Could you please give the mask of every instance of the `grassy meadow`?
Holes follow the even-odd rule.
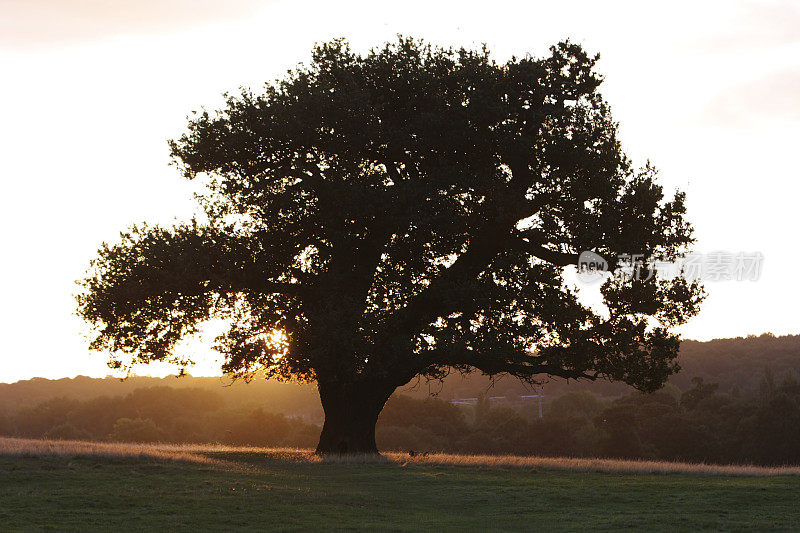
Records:
[[[676,464],[672,463],[525,457],[387,454],[384,458],[319,459],[307,450],[205,446],[147,445],[42,441],[0,438],[0,523],[2,531],[29,530],[145,529],[200,530],[260,529],[277,531],[362,529],[373,530],[547,530],[613,530],[617,529],[680,530],[793,529],[800,520],[800,469]]]

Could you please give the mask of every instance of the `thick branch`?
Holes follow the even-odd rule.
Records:
[[[527,379],[543,374],[568,379],[577,379],[581,378],[595,380],[601,375],[596,372],[589,373],[581,370],[564,368],[560,366],[543,363],[527,354],[523,355],[518,359],[508,357],[498,358],[493,358],[469,349],[464,348],[459,350],[452,349],[444,350],[434,349],[427,353],[416,368],[417,372],[422,373],[431,366],[467,366],[475,368],[489,375],[509,374],[522,379]]]

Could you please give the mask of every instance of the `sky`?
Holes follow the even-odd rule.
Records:
[[[103,354],[88,352],[87,327],[74,315],[76,285],[102,241],[114,241],[125,227],[144,221],[167,224],[193,215],[192,188],[169,163],[167,140],[181,135],[190,111],[220,106],[223,93],[243,86],[257,89],[308,58],[313,43],[345,36],[359,52],[393,39],[398,34],[423,38],[437,45],[477,47],[486,42],[498,60],[526,54],[544,55],[549,46],[567,37],[602,56],[598,68],[606,80],[601,89],[620,125],[623,147],[637,165],[650,160],[659,170],[664,187],[687,192],[689,217],[696,228],[697,252],[760,252],[764,257],[759,280],[707,282],[708,297],[700,314],[680,329],[685,338],[704,340],[764,333],[800,334],[797,221],[800,184],[796,162],[800,105],[800,1],[557,2],[329,2],[230,0],[0,0],[0,244],[0,277],[5,285],[0,313],[0,383],[38,377],[104,376],[110,373]],[[196,375],[217,373],[220,363],[201,346]],[[137,373],[165,374],[168,368],[138,368]]]

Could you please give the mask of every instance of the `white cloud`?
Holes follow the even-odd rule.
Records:
[[[707,34],[698,39],[698,43],[708,51],[725,53],[753,49],[759,49],[800,44],[800,3],[793,0],[773,1],[758,0],[746,2],[726,2],[728,9],[720,9],[715,20],[708,20]]]
[[[702,119],[713,125],[723,127],[751,127],[764,121],[800,121],[800,65],[792,68],[768,74],[760,78],[726,88],[710,101],[703,113]]]
[[[19,50],[41,49],[48,46],[81,43],[119,35],[135,35],[169,33],[205,24],[244,18],[255,13],[264,6],[275,2],[267,0],[100,0],[0,0],[0,48]]]

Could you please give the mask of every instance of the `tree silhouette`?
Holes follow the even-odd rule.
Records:
[[[697,312],[703,289],[682,280],[608,280],[602,288],[608,312],[599,314],[581,304],[563,280],[564,267],[576,263],[580,251],[593,250],[613,261],[621,253],[673,258],[685,252],[692,239],[681,193],[666,199],[651,167],[636,171],[622,151],[608,106],[596,91],[602,80],[594,71],[596,59],[568,41],[552,47],[550,56],[495,62],[486,51],[442,49],[404,38],[361,56],[340,39],[314,48],[312,59],[257,95],[247,90],[229,98],[221,112],[194,114],[183,137],[170,143],[173,157],[187,178],[204,180],[203,219],[175,227],[134,227],[116,244],[102,246],[78,297],[79,313],[98,328],[92,348],[110,352],[112,367],[151,361],[185,362],[172,350],[179,339],[196,332],[207,319],[227,318],[231,328],[217,340],[227,373],[246,378],[263,371],[270,378],[317,381],[325,418],[317,452],[375,452],[374,423],[393,390],[418,376],[438,378],[451,369],[509,374],[532,382],[539,376],[621,380],[644,390],[656,390],[675,369],[679,338],[668,330]]]

